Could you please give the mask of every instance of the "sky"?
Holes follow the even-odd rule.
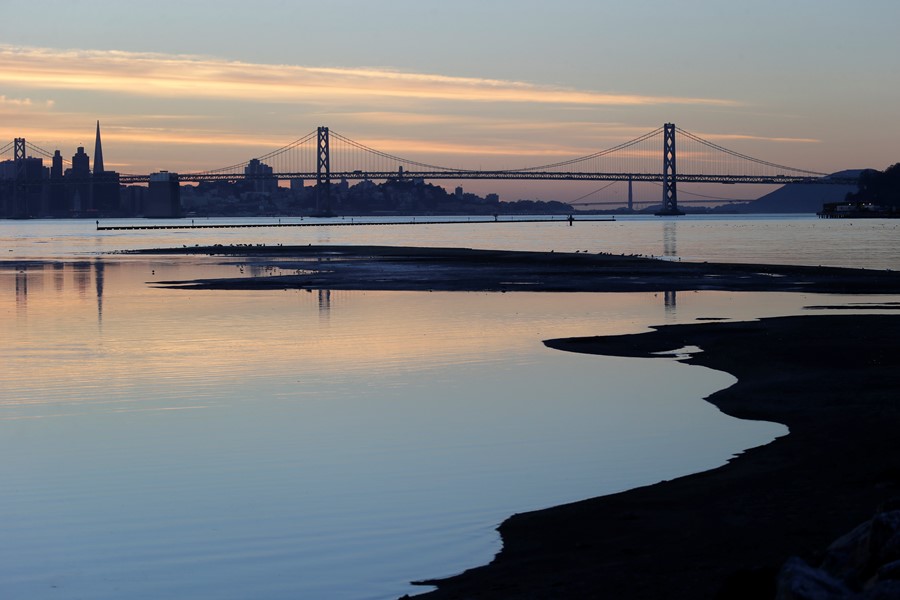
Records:
[[[97,0],[0,1],[0,148],[17,137],[70,158],[80,144],[92,153],[95,122],[101,121],[106,168],[128,173],[207,170],[242,162],[302,138],[320,125],[379,150],[429,164],[465,168],[517,168],[585,155],[632,139],[667,122],[736,151],[768,161],[821,172],[863,167],[882,169],[900,160],[900,36],[896,35],[900,3],[895,0],[803,0],[715,1],[495,0],[415,1],[299,0],[159,0],[149,3]],[[572,200],[598,184],[471,182],[465,186],[475,192],[499,191],[505,201],[525,197]]]

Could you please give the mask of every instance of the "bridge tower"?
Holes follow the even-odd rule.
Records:
[[[329,131],[328,127],[319,126],[317,130],[317,188],[316,192],[317,206],[317,212],[326,215],[331,215],[330,188],[330,164]]]
[[[664,128],[663,169],[663,188],[662,209],[656,213],[659,216],[683,215],[684,213],[678,208],[677,201],[676,151],[675,134],[676,126],[671,123],[665,123]]]
[[[13,200],[12,213],[15,218],[23,218],[28,216],[27,199],[28,195],[26,187],[27,170],[26,163],[26,142],[25,138],[14,138],[14,157],[15,179],[13,194]]]
[[[25,138],[14,138],[14,159],[17,165],[26,158],[26,142]]]

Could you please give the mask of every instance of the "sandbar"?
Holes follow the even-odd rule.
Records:
[[[472,249],[370,246],[233,246],[217,245],[135,251],[130,253],[165,255],[195,255],[219,258],[224,262],[277,267],[278,273],[271,271],[264,276],[156,282],[161,285],[207,289],[303,289],[372,290],[616,292],[714,290],[745,291],[801,291],[815,293],[900,293],[900,273],[884,270],[868,270],[830,267],[691,262],[625,255],[485,250]]]

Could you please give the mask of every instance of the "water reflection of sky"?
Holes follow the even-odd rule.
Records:
[[[197,224],[253,223],[259,224],[298,223],[304,227],[97,231],[93,221],[75,220],[0,221],[0,259],[86,256],[132,249],[228,244],[366,244],[400,246],[441,246],[516,250],[600,252],[649,255],[695,261],[821,265],[900,270],[897,241],[900,237],[900,223],[892,219],[823,220],[811,215],[691,215],[669,220],[650,216],[618,216],[614,222],[592,222],[581,217],[569,228],[562,214],[556,223],[500,223],[474,224],[345,226],[353,217],[329,219],[269,218],[226,219],[196,219]],[[102,225],[172,225],[179,221],[117,220],[104,220]],[[356,221],[377,221],[386,219],[355,217]],[[180,220],[181,225],[190,226],[191,219]]]
[[[808,304],[834,304],[838,297],[773,294],[679,293],[677,298],[653,294],[518,294],[179,290],[154,287],[147,282],[237,273],[238,265],[213,266],[205,260],[89,259],[0,269],[0,362],[0,450],[7,458],[0,467],[0,588],[7,597],[392,598],[412,591],[405,581],[451,573],[489,560],[499,545],[493,528],[509,514],[619,490],[720,464],[733,453],[784,432],[783,427],[729,419],[699,399],[733,382],[731,376],[666,360],[617,359],[561,353],[542,346],[546,338],[640,331],[658,323],[796,313]]]

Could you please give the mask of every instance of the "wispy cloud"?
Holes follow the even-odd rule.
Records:
[[[105,141],[111,140],[132,143],[161,144],[174,144],[208,146],[223,146],[272,148],[284,145],[284,138],[277,136],[262,136],[228,132],[192,129],[119,127],[104,127],[103,137]]]
[[[542,120],[530,115],[526,118],[505,117],[493,115],[489,116],[466,114],[445,114],[434,112],[427,113],[407,111],[356,111],[334,113],[343,119],[352,119],[359,122],[409,126],[424,126],[449,125],[455,127],[476,128],[480,131],[490,130],[499,131],[532,131],[536,132],[549,131],[566,131],[592,135],[599,134],[613,136],[618,139],[629,135],[636,137],[655,129],[655,126],[640,127],[617,122]]]
[[[729,106],[737,104],[727,99],[678,97],[612,93],[532,84],[526,82],[405,72],[380,68],[329,68],[251,63],[206,57],[117,51],[66,50],[0,45],[0,84],[34,89],[84,90],[157,97],[247,100],[258,102],[352,102],[360,100],[390,99],[607,106],[641,106],[675,104]]]
[[[0,95],[0,106],[9,106],[19,108],[52,108],[54,104],[54,100],[48,100],[35,102],[30,98],[11,98],[4,95]]]
[[[821,143],[822,140],[811,138],[779,137],[774,137],[740,134],[730,134],[705,133],[701,134],[695,134],[704,139],[709,140],[729,140],[733,141],[738,140],[760,141],[786,143],[797,143],[814,144]]]
[[[502,157],[529,157],[533,156],[562,157],[573,156],[572,148],[549,148],[538,143],[531,145],[524,144],[519,146],[478,144],[450,143],[390,138],[366,138],[359,141],[370,147],[395,154],[411,157],[422,155],[459,155],[467,157],[497,156]]]

